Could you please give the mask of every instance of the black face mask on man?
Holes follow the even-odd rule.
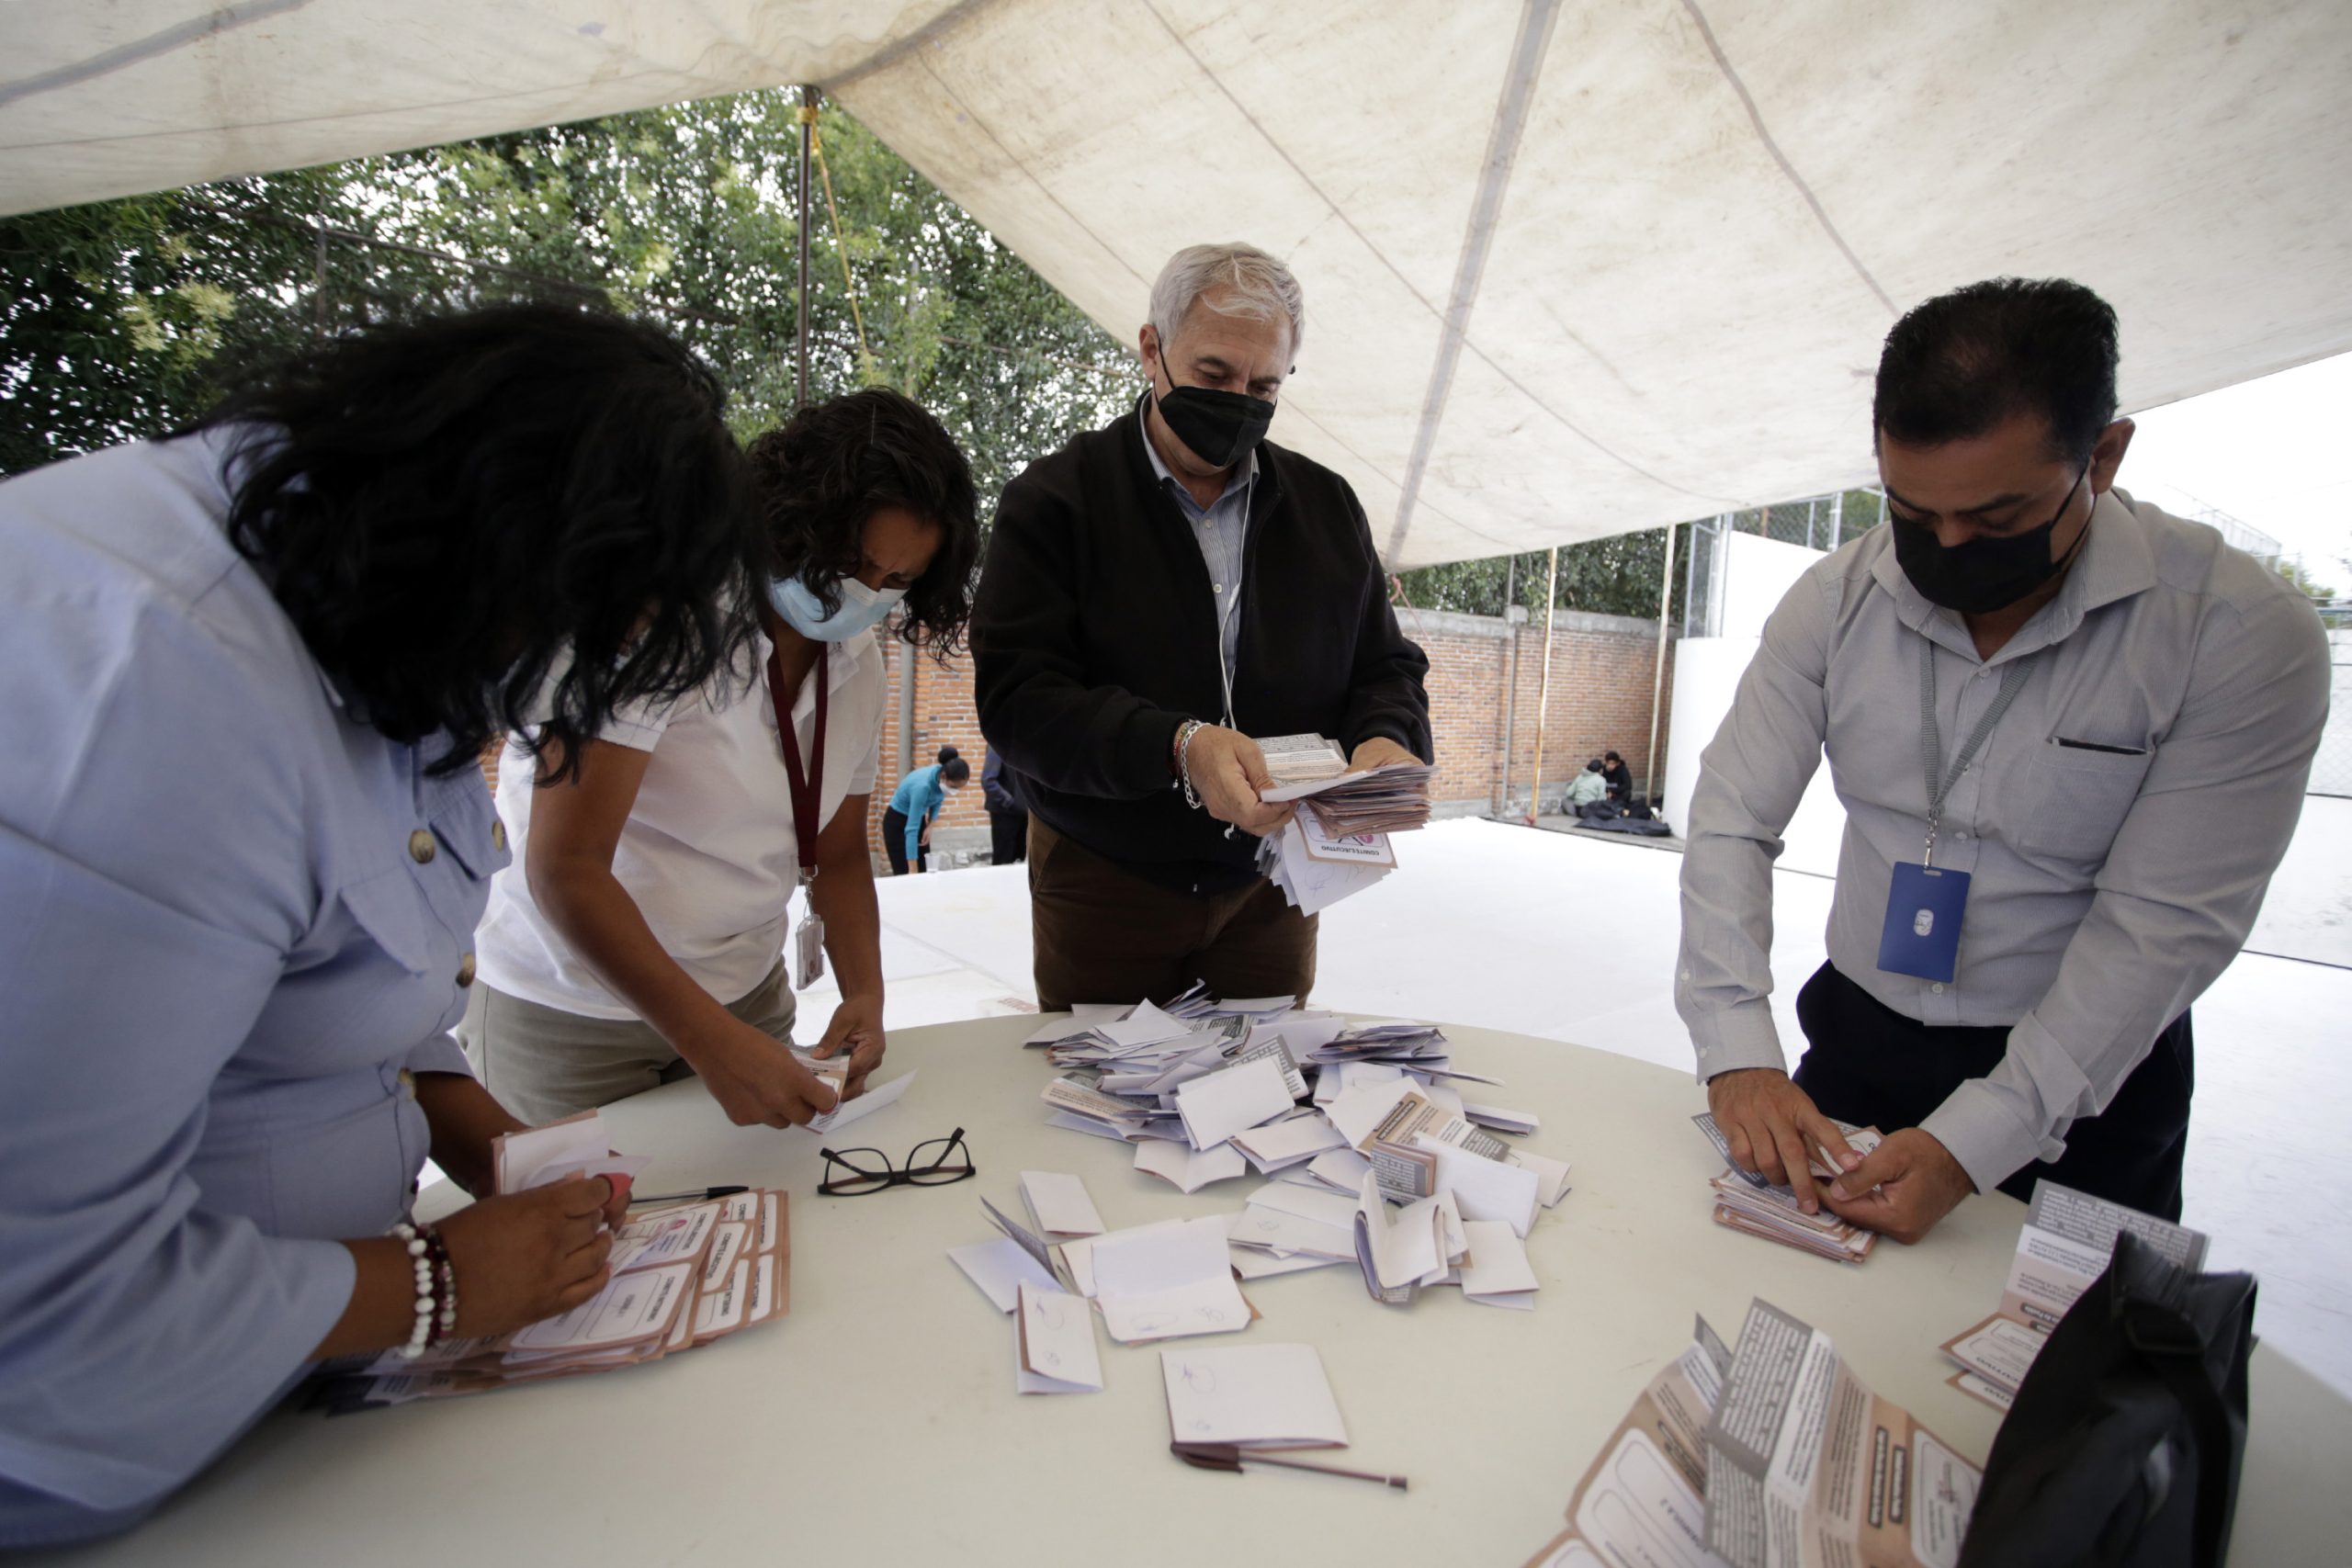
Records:
[[[1984,614],[2002,609],[2030,595],[2064,569],[2088,535],[2088,523],[2064,558],[2053,558],[2051,547],[2055,529],[2087,476],[2087,464],[2052,517],[2042,525],[2007,536],[1983,536],[1957,546],[1941,546],[1929,525],[1889,513],[1898,563],[1916,590],[1931,603],[1964,615]]]
[[[1247,456],[1266,434],[1275,411],[1275,404],[1249,395],[1174,383],[1166,362],[1165,338],[1161,338],[1157,354],[1162,374],[1169,381],[1169,391],[1153,390],[1162,417],[1175,435],[1193,454],[1217,469],[1228,468]]]

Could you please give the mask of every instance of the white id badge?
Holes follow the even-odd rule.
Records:
[[[825,976],[824,925],[823,919],[811,909],[796,929],[795,939],[794,989],[805,990]]]

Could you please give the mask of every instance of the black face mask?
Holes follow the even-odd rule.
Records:
[[[1898,563],[1917,591],[1932,604],[1966,615],[1991,613],[2024,599],[2064,569],[2088,535],[2087,523],[2065,558],[2052,558],[2051,546],[2055,529],[2087,475],[2086,466],[2052,517],[2042,525],[2008,536],[1983,536],[1957,546],[1942,547],[1928,525],[1889,513]]]
[[[1275,411],[1274,403],[1244,394],[1175,384],[1166,366],[1163,344],[1157,356],[1170,386],[1166,394],[1153,389],[1162,417],[1183,446],[1203,461],[1220,470],[1230,468],[1248,455],[1266,434]]]

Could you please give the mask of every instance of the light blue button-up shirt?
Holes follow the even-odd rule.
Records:
[[[198,1470],[286,1391],[349,1301],[355,1265],[337,1239],[376,1235],[403,1214],[429,1144],[428,1127],[400,1071],[468,1071],[447,1031],[463,1010],[456,976],[503,852],[483,782],[471,764],[433,778],[436,743],[395,744],[345,711],[269,590],[223,537],[225,432],[64,461],[0,486],[0,1547],[70,1539],[127,1525]]]

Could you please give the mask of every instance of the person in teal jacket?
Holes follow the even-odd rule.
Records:
[[[902,778],[884,816],[883,837],[894,875],[907,874],[910,863],[918,873],[926,869],[929,826],[950,795],[960,792],[970,777],[970,767],[954,746],[943,746],[936,763],[914,770]]]

